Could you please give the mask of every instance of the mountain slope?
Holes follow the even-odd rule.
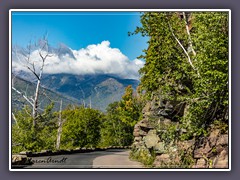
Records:
[[[80,105],[80,102],[77,100],[71,97],[68,97],[61,94],[53,91],[46,88],[41,87],[40,90],[40,95],[39,99],[40,105],[40,109],[44,109],[52,100],[55,104],[54,109],[58,111],[60,106],[60,102],[62,99],[63,107],[64,109],[68,104]],[[21,92],[25,95],[30,98],[34,96],[36,86],[35,85],[34,83],[30,82],[19,77],[14,77],[13,81],[13,85],[17,90]],[[16,91],[12,90],[12,109],[14,110],[18,110],[22,109],[25,105],[29,105],[27,101],[21,96],[23,95],[18,94]]]
[[[119,101],[124,93],[125,89],[128,85],[132,85],[135,90],[139,83],[139,81],[130,79],[122,79],[116,76],[112,75],[101,74],[95,75],[82,75],[60,74],[51,75],[44,75],[42,82],[43,86],[52,89],[52,90],[79,100],[86,105],[90,106],[97,109],[104,111],[109,103],[111,103],[115,101]]]
[[[55,103],[56,108],[59,108],[59,103],[62,98],[63,102],[63,107],[65,107],[69,104],[82,104],[86,106],[98,109],[104,112],[109,104],[116,101],[119,101],[124,93],[126,86],[131,85],[135,90],[138,85],[139,81],[130,79],[122,79],[116,76],[112,75],[83,75],[61,74],[45,74],[42,79],[42,87],[40,95],[41,108],[43,108],[50,103],[50,98],[55,101],[59,101]],[[29,73],[19,72],[14,80],[14,87],[22,92],[26,93],[27,96],[33,96],[35,91],[35,83],[31,77]],[[18,94],[14,91],[12,91],[12,99],[13,109],[19,109],[23,107],[27,102]]]
[[[113,58],[111,53],[116,53],[116,51],[111,49],[108,42],[103,42],[102,44],[94,46],[96,49],[90,53],[90,47],[84,50],[74,51],[69,47],[62,43],[57,47],[48,46],[48,50],[51,55],[45,64],[44,69],[44,73],[41,80],[42,90],[47,89],[50,97],[52,96],[59,100],[59,97],[55,97],[56,92],[61,94],[59,96],[65,96],[73,98],[75,102],[79,103],[104,111],[109,104],[115,101],[119,101],[124,93],[126,86],[131,85],[135,90],[139,83],[139,80],[130,79],[126,79],[126,77],[130,77],[134,78],[139,77],[137,71],[140,66],[135,63],[137,62],[127,60],[126,57],[118,53]],[[16,76],[21,78],[22,83],[17,83],[19,89],[25,92],[27,87],[30,95],[33,96],[33,92],[35,91],[36,77],[26,68],[22,65],[26,62],[26,56],[28,53],[25,49],[19,46],[15,45],[12,52],[12,73]],[[30,49],[31,60],[29,65],[38,73],[41,66],[39,62],[39,54],[35,52],[46,42],[40,40],[37,46],[33,45]],[[98,53],[99,47],[108,49],[107,55],[99,59],[100,54]],[[48,104],[45,99],[43,104]],[[28,81],[32,83],[32,85],[29,84]],[[19,104],[19,102],[15,102],[15,104]],[[66,101],[66,104],[71,102]],[[118,54],[121,58],[119,59]]]

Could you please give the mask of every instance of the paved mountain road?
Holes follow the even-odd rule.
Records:
[[[129,160],[129,156],[130,150],[118,149],[109,149],[111,150],[102,151],[98,151],[86,153],[79,153],[67,155],[62,155],[37,157],[33,157],[30,161],[36,162],[32,165],[24,168],[51,168],[55,169],[60,168],[68,168],[72,169],[79,168],[145,168],[138,162]]]

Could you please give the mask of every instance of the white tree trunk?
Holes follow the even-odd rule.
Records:
[[[36,88],[34,102],[33,107],[33,111],[32,115],[33,119],[33,127],[37,126],[36,125],[37,110],[38,106],[39,93],[40,85],[40,80],[38,80]]]
[[[63,122],[62,119],[62,101],[61,99],[60,107],[59,116],[58,127],[57,136],[56,149],[59,150],[60,148],[61,139],[62,129]]]
[[[12,113],[12,117],[14,120],[18,128],[19,128],[18,122],[14,114],[15,113]]]
[[[169,22],[168,23],[169,27],[172,34],[174,38],[183,50],[185,54],[187,57],[189,63],[193,69],[193,70],[197,71],[197,74],[199,78],[200,76],[200,75],[198,71],[193,64],[191,58],[188,53],[187,51],[181,43],[174,33],[172,28]]]
[[[187,34],[188,34],[189,44],[189,46],[194,56],[196,56],[196,53],[194,49],[193,48],[191,37],[188,23],[188,20],[186,16],[185,12],[183,12],[183,17],[185,22]]]
[[[16,91],[18,94],[22,95],[25,100],[32,106],[33,127],[34,129],[36,125],[36,118],[38,114],[39,104],[39,94],[41,82],[42,75],[45,63],[45,61],[50,55],[49,56],[48,46],[48,42],[45,36],[44,39],[44,44],[38,51],[40,57],[42,61],[41,64],[41,66],[38,73],[36,69],[35,68],[35,64],[33,60],[30,55],[31,55],[31,46],[29,46],[28,50],[28,54],[24,57],[25,63],[23,63],[21,62],[22,60],[17,56],[17,57],[19,60],[37,79],[37,83],[34,96],[34,99],[30,98],[29,98],[21,92],[14,88],[13,83],[12,81],[12,89]]]

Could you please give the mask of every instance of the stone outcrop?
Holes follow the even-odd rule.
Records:
[[[164,101],[157,97],[160,96],[155,96],[152,101],[147,102],[142,112],[144,118],[135,125],[133,134],[135,138],[132,147],[132,152],[137,154],[139,152],[143,150],[149,156],[154,156],[153,167],[159,167],[176,168],[180,167],[187,168],[228,168],[228,134],[222,134],[219,129],[213,128],[210,130],[210,134],[206,137],[196,139],[194,138],[190,140],[186,141],[166,142],[161,138],[161,134],[165,134],[169,126],[175,125],[177,128],[179,123],[175,117],[176,115],[183,116],[186,111],[188,107],[183,103],[167,101]],[[179,132],[179,134],[186,133],[186,129],[177,129]]]
[[[146,136],[144,137],[143,138],[144,141],[146,146],[148,149],[153,148],[155,148],[158,143],[160,140],[161,139],[157,136],[156,131],[157,130],[150,130]]]
[[[193,152],[194,159],[196,159],[196,164],[192,167],[195,168],[228,168],[228,134],[221,134],[219,129],[215,129],[211,131],[210,135],[202,140],[199,144],[195,145],[195,148]]]

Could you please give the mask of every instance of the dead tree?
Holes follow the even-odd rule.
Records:
[[[59,150],[60,148],[61,141],[62,127],[64,123],[66,120],[65,118],[63,121],[62,116],[62,101],[61,99],[60,106],[59,114],[58,125],[57,136],[56,149]]]
[[[66,119],[63,119],[62,116],[62,100],[61,98],[60,102],[59,101],[55,101],[50,98],[46,93],[44,93],[47,98],[52,102],[57,103],[60,103],[59,112],[59,115],[57,125],[58,129],[57,130],[57,135],[56,140],[57,138],[56,143],[56,149],[59,150],[60,148],[61,141],[62,129],[64,122],[65,124]]]
[[[19,94],[31,105],[32,109],[33,124],[33,128],[35,128],[36,124],[36,119],[38,114],[39,104],[39,94],[41,83],[44,68],[47,58],[51,56],[49,51],[49,47],[48,43],[47,36],[45,36],[41,39],[37,45],[36,44],[39,57],[39,60],[34,59],[31,57],[32,49],[33,45],[30,43],[27,48],[24,54],[21,54],[21,58],[19,53],[17,52],[16,51],[16,56],[19,62],[28,70],[29,70],[36,79],[37,80],[35,92],[33,98],[27,97],[26,95],[15,88],[14,89],[14,84],[12,84],[12,89]],[[35,65],[38,64],[38,67]]]

